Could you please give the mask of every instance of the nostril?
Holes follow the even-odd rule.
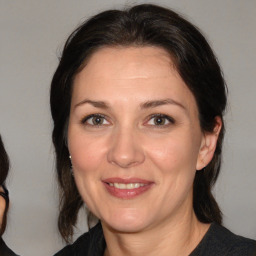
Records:
[[[122,168],[129,168],[137,165],[141,163],[138,161],[123,161],[117,160],[115,161],[111,161],[110,163],[114,165],[116,165]]]

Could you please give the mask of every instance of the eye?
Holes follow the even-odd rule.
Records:
[[[98,114],[93,114],[88,116],[87,116],[80,121],[83,123],[83,124],[93,126],[97,126],[108,125],[109,123],[104,115]]]
[[[152,115],[147,123],[147,125],[154,126],[166,126],[170,124],[174,124],[175,122],[173,118],[169,116],[162,114],[156,114]]]

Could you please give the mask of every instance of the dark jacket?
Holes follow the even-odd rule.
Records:
[[[234,234],[227,229],[215,223],[212,223],[209,229],[201,241],[198,245],[189,256],[256,256],[256,241],[239,236]],[[100,223],[93,228],[88,232],[79,237],[72,245],[68,245],[56,254],[54,256],[103,256],[106,244],[104,238],[102,228]]]

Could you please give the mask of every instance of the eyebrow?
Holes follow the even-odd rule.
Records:
[[[168,98],[166,99],[158,100],[148,101],[144,103],[141,104],[141,107],[142,109],[153,108],[164,105],[168,105],[169,104],[178,106],[185,110],[186,110],[185,106],[178,102],[172,99]]]
[[[85,104],[90,104],[95,107],[97,108],[108,109],[109,107],[109,106],[106,102],[102,101],[95,101],[86,99],[76,104],[74,107],[75,108]]]
[[[164,105],[168,105],[169,104],[178,106],[185,110],[187,109],[180,103],[172,99],[168,98],[167,99],[155,100],[149,101],[143,102],[145,103],[140,104],[140,108],[143,109],[153,108]],[[87,99],[84,99],[84,100],[78,103],[74,106],[75,108],[85,104],[90,104],[96,108],[109,109],[110,107],[107,102],[101,101],[95,101]]]

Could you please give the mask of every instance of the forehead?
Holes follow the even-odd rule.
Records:
[[[124,72],[127,77],[132,78],[137,76],[143,78],[152,77],[161,75],[166,75],[166,72],[170,74],[171,68],[174,69],[174,66],[169,54],[161,48],[151,46],[137,47],[121,47],[105,47],[98,50],[91,56],[85,67],[82,71],[84,75],[85,74],[89,77],[95,78],[95,76],[103,78],[111,77],[116,79],[123,78]],[[159,69],[155,70],[157,64]],[[97,73],[94,72],[96,67]],[[153,70],[156,72],[148,72]]]
[[[86,97],[93,98],[93,100],[120,100],[124,99],[125,101],[146,100],[156,99],[169,97],[177,101],[184,102],[185,105],[193,105],[195,100],[194,97],[182,79],[176,69],[169,54],[164,50],[160,48],[147,46],[148,47],[109,47],[103,48],[95,52],[91,57],[84,68],[77,74],[74,81],[73,100],[78,101]]]

